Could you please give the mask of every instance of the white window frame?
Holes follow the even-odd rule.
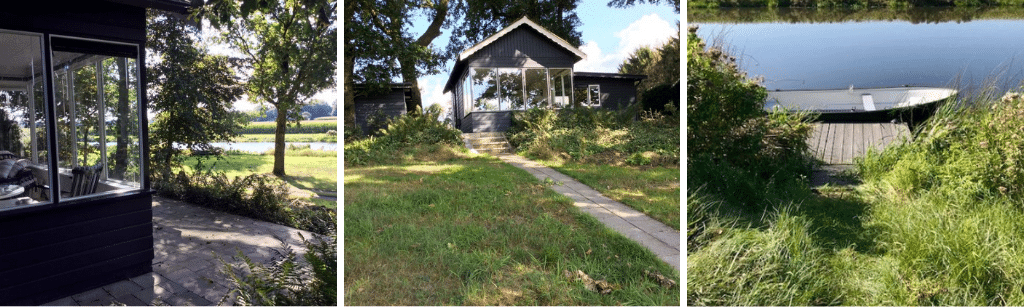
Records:
[[[584,106],[593,107],[600,107],[601,105],[600,99],[601,95],[600,84],[589,84],[587,88],[587,100]],[[597,100],[598,100],[596,104],[592,103],[594,100],[592,96],[591,97],[592,93],[591,89],[596,87],[597,91]]]

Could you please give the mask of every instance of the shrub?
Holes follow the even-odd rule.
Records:
[[[221,261],[224,266],[221,271],[235,284],[232,291],[238,295],[236,304],[250,306],[337,306],[337,240],[333,227],[329,232],[330,236],[326,238],[316,238],[314,242],[302,237],[307,250],[304,257],[311,270],[304,270],[303,264],[296,260],[297,254],[285,245],[284,251],[275,250],[281,261],[272,261],[267,265],[255,263],[240,252],[236,257],[244,261],[244,267],[236,267]],[[244,275],[239,272],[250,272]]]
[[[752,206],[765,206],[765,196],[774,194],[780,187],[805,184],[812,166],[812,161],[805,141],[810,134],[810,116],[783,112],[765,113],[762,108],[768,92],[755,80],[749,79],[738,69],[734,58],[715,47],[708,48],[696,35],[696,27],[690,27],[687,48],[688,57],[687,106],[688,183],[695,188],[705,186],[708,193],[720,195],[727,201],[740,203]]]
[[[419,108],[412,113],[389,121],[387,125],[387,129],[381,130],[379,136],[371,136],[364,139],[354,139],[345,143],[345,165],[360,165],[384,163],[393,163],[403,160],[411,153],[424,154],[423,150],[428,149],[428,153],[441,153],[446,156],[453,154],[453,148],[461,148],[461,132],[453,128],[446,122],[440,122],[435,119],[440,116],[442,111],[439,105],[433,105],[422,114]]]
[[[328,228],[337,223],[336,214],[333,210],[316,205],[301,199],[289,199],[285,183],[279,179],[265,174],[256,174],[230,179],[223,173],[207,174],[198,171],[190,175],[182,171],[167,178],[159,174],[154,175],[154,189],[162,196],[176,199],[214,209],[323,234]]]

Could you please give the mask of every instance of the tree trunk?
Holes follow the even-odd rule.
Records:
[[[281,102],[279,102],[274,104],[277,109],[277,114],[275,136],[274,159],[274,164],[272,172],[276,176],[281,177],[285,176],[284,168],[285,150],[285,135],[287,128],[287,112],[290,111],[286,108],[282,108]]]
[[[343,80],[344,102],[343,107],[344,113],[343,124],[355,127],[355,114],[353,84],[352,73],[354,66],[354,62],[355,56],[353,48],[354,38],[350,36],[345,37],[344,47]],[[347,29],[347,25],[351,23],[354,15],[354,9],[355,1],[349,1],[345,3],[345,20],[343,24]]]
[[[415,67],[416,63],[415,59],[408,57],[400,57],[399,60],[402,72],[404,82],[412,84],[411,100],[407,102],[407,111],[411,113],[418,107],[422,108],[423,104],[420,90],[417,79],[418,75],[417,71]],[[427,29],[415,42],[422,47],[429,47],[432,41],[441,34],[440,29],[446,19],[449,8],[449,0],[439,0],[434,7],[435,13],[432,22]]]
[[[118,116],[117,125],[118,136],[117,141],[117,145],[114,157],[114,165],[109,177],[123,180],[127,169],[128,149],[128,136],[129,138],[128,124],[130,116],[128,83],[127,76],[127,66],[126,59],[114,59],[118,67],[118,74],[121,79],[118,83],[118,101],[117,112]],[[100,102],[100,109],[102,113],[105,109],[105,102]]]

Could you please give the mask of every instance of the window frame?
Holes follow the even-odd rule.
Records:
[[[591,107],[601,107],[601,95],[600,84],[588,84],[587,91],[587,100],[584,106]],[[591,96],[594,88],[596,88],[596,93],[597,97],[593,97]],[[597,99],[597,103],[593,103],[594,99],[595,98]]]
[[[559,109],[572,106],[576,93],[572,90],[575,86],[573,78],[575,71],[573,67],[509,67],[471,66],[466,69],[462,79],[463,85],[463,98],[464,102],[463,117],[474,112],[498,112],[523,111],[534,107],[552,109]],[[486,110],[477,108],[475,88],[473,78],[477,69],[487,69],[491,71],[490,75],[496,87],[495,97],[498,106],[496,110]],[[501,87],[501,73],[502,69],[515,69],[519,71],[519,90],[521,92],[522,108],[507,107],[501,108],[504,96]],[[544,76],[543,95],[546,102],[543,106],[532,106],[528,99],[527,70],[542,70]],[[557,97],[568,97],[566,103],[561,106],[554,103],[556,82],[552,76],[551,70],[567,70],[568,73],[558,76],[561,80],[561,88],[563,95]]]
[[[137,137],[139,141],[138,153],[139,179],[137,186],[123,184],[127,181],[107,178],[107,172],[111,166],[107,161],[106,141],[98,142],[101,153],[100,159],[105,164],[99,183],[116,186],[119,188],[108,191],[99,191],[85,195],[64,198],[61,194],[62,181],[59,157],[60,148],[56,120],[58,118],[55,107],[49,107],[48,116],[50,133],[52,149],[48,153],[51,160],[48,166],[56,171],[51,171],[50,190],[52,203],[59,205],[64,202],[75,202],[83,200],[89,200],[111,196],[139,194],[148,191],[150,184],[146,169],[147,165],[148,145],[146,138],[148,121],[146,115],[144,77],[144,50],[141,44],[135,43],[105,40],[77,36],[53,34],[45,34],[47,66],[44,70],[51,85],[46,96],[49,100],[48,106],[56,106],[57,83],[53,81],[57,74],[53,61],[55,52],[64,52],[104,56],[108,58],[126,58],[135,60],[135,67],[129,67],[126,73],[135,75],[134,81],[129,84],[135,88],[134,102],[136,105]],[[73,42],[87,46],[112,48],[96,52],[92,49],[80,50],[53,48],[54,38],[68,42]],[[99,114],[99,133],[106,134],[105,110]],[[81,69],[90,65],[95,66],[103,61],[82,65]],[[72,166],[78,166],[77,156],[72,159]],[[122,54],[111,50],[123,51],[130,50],[130,54]],[[97,87],[97,99],[104,96]],[[72,122],[78,116],[71,112]],[[77,133],[72,124],[72,132],[77,138]],[[72,143],[73,148],[77,146],[77,141]],[[106,100],[101,102],[105,108]],[[69,87],[73,80],[68,80]],[[73,98],[74,92],[68,93]]]

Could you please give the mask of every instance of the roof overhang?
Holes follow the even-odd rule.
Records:
[[[186,0],[107,0],[105,1],[124,4],[139,7],[152,8],[165,11],[183,14],[188,14],[188,10],[195,5],[200,5],[204,2],[201,0],[196,1]]]
[[[574,77],[602,78],[615,79],[625,79],[640,80],[645,79],[648,77],[645,75],[625,74],[611,73],[606,73],[584,72],[574,72]]]

